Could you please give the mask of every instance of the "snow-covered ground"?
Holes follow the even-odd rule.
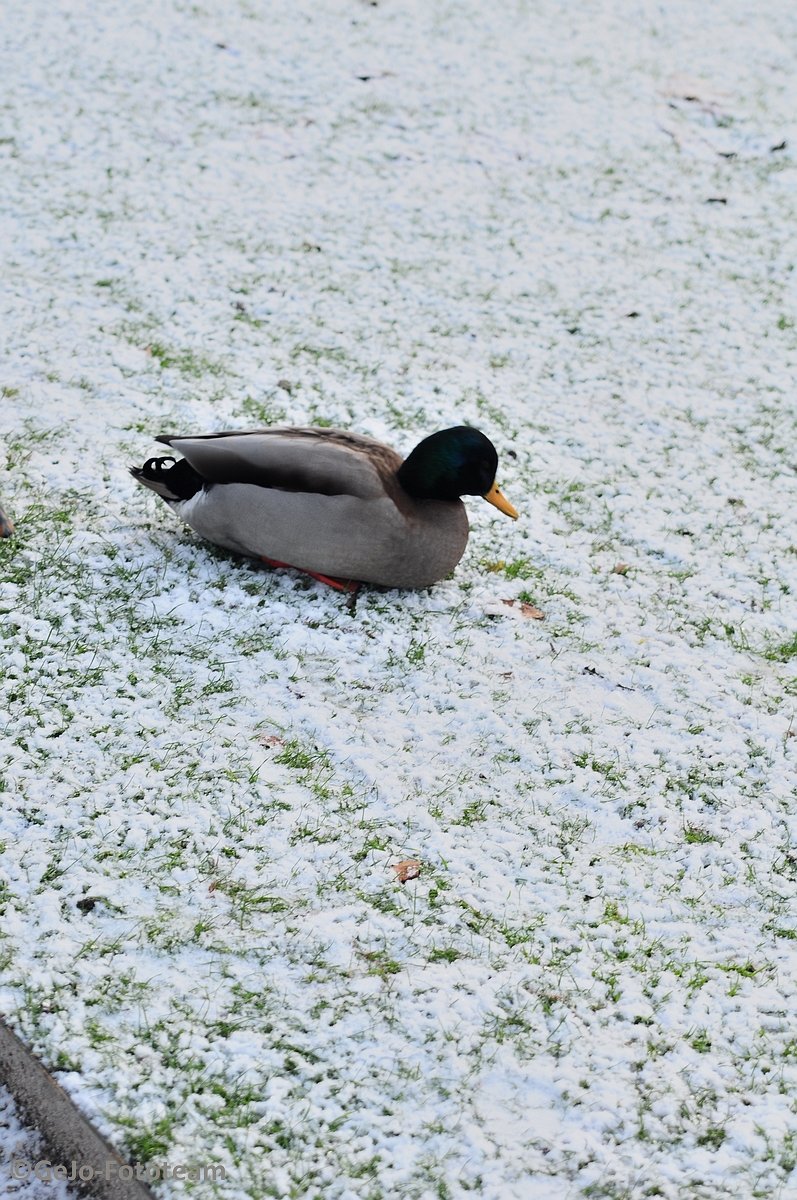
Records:
[[[168,0],[6,4],[0,118],[1,498],[19,533],[0,547],[0,1010],[130,1161],[223,1166],[227,1181],[156,1184],[161,1196],[369,1198],[762,1198],[797,1196],[797,872],[795,271],[797,10],[791,3],[431,0]],[[125,471],[155,452],[154,435],[280,422],[350,426],[406,450],[435,428],[472,422],[497,443],[502,487],[523,515],[515,525],[475,499],[469,549],[452,579],[424,593],[365,592],[353,617],[338,595],[291,573],[267,571],[203,545]],[[401,884],[392,865],[418,859],[420,876]]]

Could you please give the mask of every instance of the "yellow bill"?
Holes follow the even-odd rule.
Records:
[[[491,489],[482,497],[502,512],[513,519],[518,519],[519,514],[512,504],[506,499],[500,491],[496,483],[494,482]]]

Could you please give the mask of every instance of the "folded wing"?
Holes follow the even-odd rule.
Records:
[[[328,495],[353,495],[367,499],[382,496],[403,460],[397,453],[372,439],[341,430],[301,428],[275,428],[261,431],[220,433],[200,436],[162,436],[159,441],[180,452],[205,480],[212,483],[246,483],[266,487]]]

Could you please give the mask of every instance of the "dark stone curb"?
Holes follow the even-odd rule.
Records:
[[[135,1179],[119,1179],[118,1168],[128,1166],[118,1153],[94,1128],[79,1111],[73,1102],[39,1060],[30,1052],[13,1032],[0,1019],[0,1083],[7,1087],[23,1116],[41,1134],[42,1148],[38,1158],[49,1159],[52,1165],[63,1164],[68,1172],[73,1161],[80,1167],[91,1168],[93,1176],[90,1180],[74,1179],[68,1186],[92,1200],[154,1200],[153,1193],[145,1184]]]

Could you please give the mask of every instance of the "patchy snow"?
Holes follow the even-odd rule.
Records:
[[[795,365],[796,10],[786,3],[529,3],[210,0],[57,5],[34,0],[5,10],[4,105],[0,113],[3,370],[0,397],[0,497],[19,533],[0,547],[0,847],[0,1009],[100,1128],[132,1161],[223,1166],[226,1181],[156,1184],[161,1196],[504,1197],[790,1197],[797,1188],[797,965]],[[407,450],[433,429],[470,421],[496,441],[503,490],[523,515],[516,525],[473,500],[470,548],[451,580],[420,594],[366,591],[352,617],[338,596],[290,573],[268,571],[203,545],[125,473],[154,452],[153,436],[277,422],[347,425]],[[419,859],[419,878],[400,884],[390,864]]]

